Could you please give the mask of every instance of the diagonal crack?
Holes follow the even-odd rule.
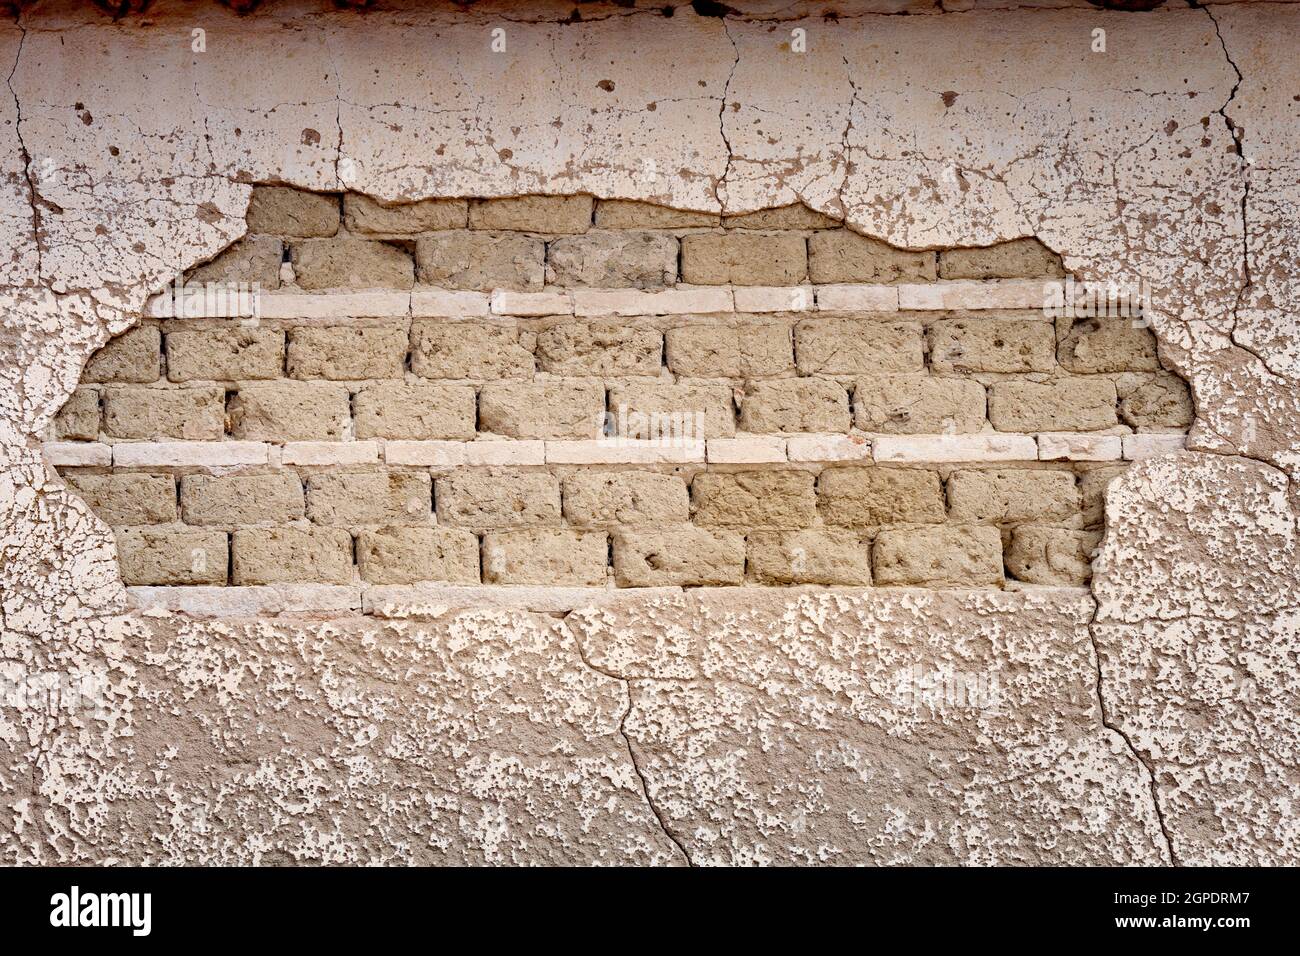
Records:
[[[41,231],[42,219],[36,184],[32,174],[32,158],[24,140],[22,131],[23,117],[21,104],[13,85],[13,79],[17,71],[28,31],[16,17],[15,25],[20,32],[20,37],[13,65],[6,78],[7,87],[15,107],[15,130],[20,152],[32,215],[32,234],[37,260],[37,282],[43,282],[44,276]]]
[[[1094,629],[1100,608],[1099,600],[1094,594],[1093,611],[1086,628],[1096,668],[1096,688],[1102,726],[1115,733],[1125,744],[1133,756],[1146,773],[1154,811],[1165,842],[1170,862],[1174,865],[1180,865],[1172,837],[1161,808],[1159,790],[1153,765],[1137,747],[1130,737],[1108,714],[1103,689],[1103,673],[1100,654]]]
[[[694,865],[685,847],[669,828],[663,815],[652,799],[648,782],[639,762],[634,745],[626,730],[625,724],[632,708],[632,692],[630,680],[596,666],[587,658],[585,650],[580,639],[567,625],[567,614],[563,620],[565,628],[574,644],[578,657],[584,666],[593,672],[618,682],[623,688],[627,701],[626,706],[619,718],[618,731],[624,742],[633,770],[640,784],[645,801],[665,837],[675,846],[680,853],[686,866],[690,867]]]
[[[1212,23],[1225,59],[1235,75],[1236,79],[1225,102],[1215,110],[1222,118],[1231,137],[1236,154],[1240,161],[1240,171],[1243,188],[1240,204],[1240,211],[1242,231],[1242,261],[1244,282],[1239,289],[1232,309],[1233,319],[1230,335],[1233,344],[1254,356],[1270,374],[1276,374],[1265,359],[1254,349],[1238,340],[1237,332],[1241,319],[1241,311],[1253,287],[1253,278],[1251,267],[1249,208],[1251,188],[1251,161],[1245,156],[1244,139],[1245,130],[1236,123],[1228,112],[1241,88],[1244,76],[1230,54],[1218,20],[1208,5],[1203,5],[1197,0],[1189,0],[1191,6],[1203,10]]]
[[[720,99],[719,112],[719,133],[727,151],[727,158],[722,177],[715,183],[714,192],[720,209],[726,210],[726,203],[724,196],[728,180],[733,164],[734,153],[726,131],[725,112],[731,84],[739,64],[740,56],[738,45],[732,35],[724,17],[720,21],[726,36],[733,48],[734,59]]]

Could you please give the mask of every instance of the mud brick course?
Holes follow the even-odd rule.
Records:
[[[1175,446],[1194,416],[1187,386],[1162,365],[1150,330],[1124,317],[1060,318],[1017,303],[1065,273],[1058,257],[1032,238],[980,249],[900,250],[799,205],[726,216],[580,196],[429,200],[407,205],[269,186],[254,189],[246,236],[186,279],[261,283],[261,318],[152,317],[101,347],[51,430],[51,457],[87,505],[116,531],[123,579],[130,585],[409,585],[426,583],[576,587],[806,586],[972,588],[1085,584],[1104,522],[1102,491],[1125,467],[1125,450]]]

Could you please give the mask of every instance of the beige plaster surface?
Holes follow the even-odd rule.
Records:
[[[1300,12],[1285,3],[1238,3],[1127,14],[1088,9],[1000,9],[799,19],[766,4],[753,19],[594,6],[567,24],[568,8],[401,8],[364,14],[283,3],[243,19],[219,7],[162,4],[114,23],[91,9],[40,4],[0,31],[9,95],[0,95],[0,239],[10,255],[0,267],[0,676],[0,858],[9,863],[93,861],[1130,863],[1298,861],[1296,472],[1300,469],[1296,157],[1300,83],[1293,48]],[[40,440],[94,350],[136,320],[148,296],[238,238],[253,181],[364,191],[382,199],[582,192],[735,212],[800,200],[900,246],[970,245],[1037,235],[1084,278],[1146,284],[1163,357],[1192,384],[1198,409],[1189,453],[1140,461],[1109,493],[1109,519],[1092,593],[752,595],[725,591],[555,617],[506,611],[450,612],[423,620],[200,621],[128,610],[110,533],[41,461]],[[969,709],[899,703],[898,679],[918,673],[997,676],[998,705]],[[92,711],[20,690],[75,677],[95,688]],[[789,51],[793,29],[806,30],[807,53]],[[1091,53],[1092,30],[1106,30],[1107,53]],[[505,30],[506,53],[489,50],[496,28]],[[205,30],[206,52],[192,52],[192,30]]]

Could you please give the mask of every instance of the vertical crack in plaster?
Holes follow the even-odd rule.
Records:
[[[342,170],[344,135],[341,118],[343,99],[342,78],[337,59],[329,38],[328,34],[322,34],[322,43],[329,58],[331,72],[334,78],[336,106],[336,154],[334,160],[334,171],[337,187],[341,192],[349,189],[349,184],[344,182],[342,175]],[[349,176],[349,181],[355,181],[356,176]]]
[[[732,146],[725,128],[725,112],[731,84],[739,65],[740,55],[738,46],[731,33],[724,16],[720,20],[723,30],[733,49],[734,59],[720,99],[719,114],[719,132],[727,153],[726,162],[721,179],[715,183],[714,192],[720,210],[725,210],[727,205],[724,196],[734,157]]]
[[[1111,719],[1107,711],[1103,689],[1103,671],[1094,628],[1100,609],[1100,602],[1094,594],[1093,611],[1086,628],[1093,655],[1096,671],[1096,688],[1101,724],[1120,738],[1138,763],[1146,772],[1154,812],[1164,839],[1170,863],[1174,865],[1181,865],[1174,847],[1173,839],[1161,808],[1159,790],[1153,765],[1141,752],[1127,733]]]
[[[1200,4],[1197,0],[1190,0],[1192,6],[1203,10],[1211,21],[1226,61],[1235,74],[1236,79],[1224,104],[1215,110],[1222,118],[1232,139],[1235,151],[1239,159],[1243,190],[1240,205],[1242,232],[1242,258],[1244,282],[1239,289],[1232,310],[1233,319],[1229,337],[1234,346],[1240,348],[1255,357],[1269,374],[1277,375],[1265,358],[1251,347],[1242,343],[1238,337],[1241,311],[1253,286],[1250,258],[1249,207],[1251,186],[1250,175],[1251,162],[1245,155],[1243,142],[1245,129],[1237,125],[1228,112],[1244,80],[1244,76],[1231,55],[1217,19],[1209,6]]]
[[[22,134],[22,107],[13,84],[28,33],[17,16],[15,24],[20,36],[13,64],[6,77],[6,85],[15,107],[15,134],[18,142],[32,215],[32,235],[37,261],[37,283],[44,285],[43,250],[40,232],[42,219],[37,188],[32,173],[32,159]],[[45,819],[46,804],[41,790],[42,760],[46,752],[45,742],[48,730],[44,727],[35,736],[38,741],[31,762],[29,780],[30,817],[37,834],[37,841],[34,850],[36,862],[41,862],[45,848],[53,848],[54,841]],[[0,612],[0,631],[9,631],[9,622]]]
[[[27,30],[16,17],[15,24],[20,33],[18,46],[13,64],[6,78],[7,87],[15,107],[15,133],[18,141],[32,215],[32,234],[37,260],[37,284],[43,283],[44,279],[42,243],[40,233],[42,220],[36,185],[32,173],[32,159],[23,137],[22,128],[23,118],[21,104],[13,85],[13,80],[18,68],[27,35]]]
[[[839,205],[838,215],[846,221],[848,217],[845,196],[851,173],[851,146],[849,138],[853,127],[853,111],[858,102],[859,92],[853,77],[852,68],[847,55],[842,57],[845,66],[846,78],[851,90],[851,95],[846,111],[846,122],[841,137],[842,160],[844,165],[844,171],[836,194]]]
[[[587,657],[580,638],[567,627],[567,614],[564,621],[565,629],[573,642],[577,655],[582,664],[593,672],[619,683],[626,697],[626,705],[620,716],[617,731],[622,738],[626,747],[633,771],[639,782],[647,806],[665,837],[675,846],[680,853],[686,866],[690,868],[694,865],[685,847],[669,828],[663,815],[652,799],[647,779],[641,767],[632,741],[626,730],[625,724],[633,705],[631,681],[596,666]]]

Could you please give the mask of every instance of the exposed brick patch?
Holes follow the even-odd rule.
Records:
[[[427,200],[409,205],[262,185],[254,189],[247,236],[187,275],[187,283],[257,282],[266,295],[235,318],[165,301],[89,359],[80,385],[52,423],[45,452],[89,507],[116,531],[123,580],[142,596],[195,608],[379,610],[403,595],[524,594],[540,606],[566,607],[609,590],[755,586],[999,588],[1017,583],[1075,587],[1086,583],[1103,520],[1103,489],[1133,459],[1181,449],[1194,412],[1186,383],[1162,367],[1150,329],[1122,316],[1060,320],[1043,310],[1063,269],[1059,257],[1031,238],[978,249],[900,250],[801,205],[724,216],[586,196]]]

